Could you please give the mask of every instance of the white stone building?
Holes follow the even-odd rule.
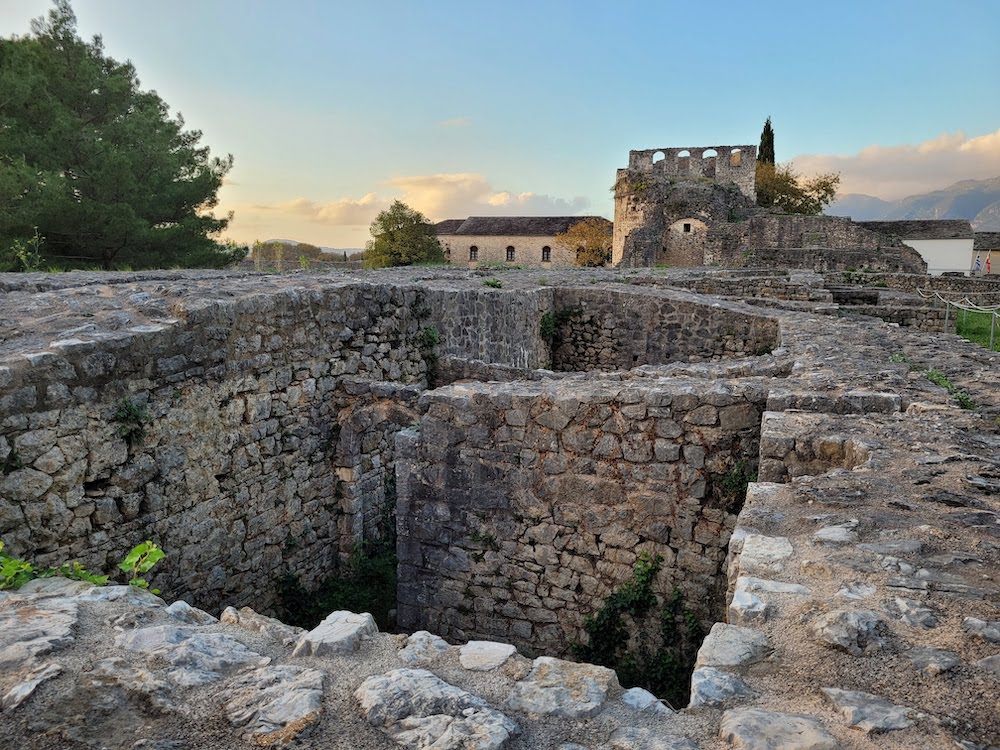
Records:
[[[473,217],[465,219],[451,219],[438,222],[435,227],[447,259],[452,264],[476,267],[484,263],[502,263],[530,267],[558,267],[573,266],[577,249],[564,247],[555,241],[556,236],[564,233],[578,222],[592,218],[607,223],[610,231],[611,222],[601,217],[579,216],[501,217]]]

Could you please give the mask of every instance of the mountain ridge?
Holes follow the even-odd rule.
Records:
[[[945,188],[909,196],[896,201],[886,201],[877,197],[859,193],[851,193],[840,196],[825,210],[828,215],[847,216],[857,221],[924,219],[968,219],[976,231],[1000,231],[1000,176],[983,180],[961,180]]]

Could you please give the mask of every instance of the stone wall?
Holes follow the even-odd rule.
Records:
[[[406,630],[428,629],[449,639],[490,638],[512,642],[528,652],[565,653],[570,643],[584,639],[583,622],[612,590],[630,577],[639,549],[662,555],[666,560],[655,589],[662,594],[679,585],[698,615],[709,622],[719,616],[726,544],[743,496],[731,489],[735,474],[752,472],[757,461],[759,424],[766,395],[761,380],[714,381],[677,379],[655,383],[592,384],[581,381],[456,385],[424,394],[426,409],[417,429],[400,435],[397,462],[399,542],[398,623]]]
[[[918,253],[898,240],[866,229],[844,217],[783,215],[761,215],[744,222],[723,227],[728,238],[720,244],[718,256],[708,261],[730,265],[739,258],[743,266],[788,267],[806,267],[819,272],[864,268],[899,273],[925,273],[927,266]]]
[[[158,586],[208,606],[251,603],[265,610],[274,604],[274,578],[292,569],[309,585],[327,576],[337,562],[337,554],[354,543],[341,535],[366,527],[356,506],[365,488],[338,494],[338,471],[358,471],[360,481],[381,447],[368,444],[367,424],[356,411],[342,430],[344,379],[421,381],[426,363],[414,340],[421,324],[411,313],[418,296],[415,288],[358,285],[327,289],[292,289],[230,300],[202,299],[191,303],[174,322],[107,333],[91,332],[49,343],[44,352],[6,359],[0,370],[0,457],[5,460],[0,482],[0,535],[14,554],[25,555],[45,566],[75,559],[96,570],[112,569],[130,546],[152,538],[170,553],[158,569]],[[338,449],[338,434],[362,443]],[[351,458],[347,466],[338,466],[336,455]],[[122,410],[125,403],[133,407],[131,421]]]
[[[646,172],[670,178],[686,179],[701,177],[723,184],[733,184],[751,200],[756,200],[755,180],[756,172],[755,168],[757,147],[752,145],[724,146],[671,147],[629,151],[629,171]]]
[[[552,369],[565,371],[624,370],[647,364],[660,364],[678,360],[689,361],[764,353],[777,346],[778,330],[777,321],[719,305],[710,308],[689,299],[650,294],[646,292],[575,289],[559,289],[554,298],[554,313],[559,324],[554,343]]]
[[[475,268],[485,263],[499,263],[527,267],[545,268],[574,266],[576,252],[556,242],[555,236],[541,236],[443,235],[439,238],[444,247],[450,264],[465,265]],[[508,262],[507,255],[507,247],[514,247],[514,259]],[[549,261],[543,261],[543,248],[548,248]],[[471,259],[470,252],[471,247],[476,247],[476,260]]]
[[[972,301],[981,305],[1000,305],[1000,278],[955,276],[931,276],[909,273],[878,273],[851,271],[850,272],[827,274],[827,280],[833,283],[843,283],[860,284],[910,292],[939,292],[948,299],[967,297]]]

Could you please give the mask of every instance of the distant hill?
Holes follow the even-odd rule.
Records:
[[[968,219],[976,231],[1000,231],[1000,177],[983,180],[966,180],[958,182],[944,189],[906,197],[898,201],[888,202],[875,197],[862,194],[847,194],[839,197],[825,212],[830,215],[847,216],[857,220],[956,219]]]
[[[348,256],[354,253],[363,252],[364,248],[336,248],[325,246],[318,246],[323,252],[332,254],[341,255],[346,252]],[[269,239],[264,241],[264,244],[269,244],[278,243],[287,245],[293,247],[301,243],[298,241],[287,239]]]

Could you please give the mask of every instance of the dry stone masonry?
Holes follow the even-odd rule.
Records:
[[[278,276],[194,272],[6,276],[0,285],[0,536],[11,553],[51,565],[73,559],[105,572],[136,542],[155,538],[169,553],[155,577],[166,601],[139,589],[42,578],[0,597],[0,744],[28,748],[235,748],[285,745],[322,748],[615,748],[621,750],[761,748],[983,749],[1000,745],[1000,500],[1000,405],[994,385],[1000,356],[888,311],[920,296],[911,277],[880,275],[877,283],[770,268],[751,271],[504,272],[501,288],[483,286],[485,271],[434,270]],[[679,588],[707,634],[697,654],[688,706],[669,706],[603,667],[565,660],[589,616],[630,576],[640,552],[663,556],[652,589],[662,600]],[[291,572],[312,589],[359,544],[383,538],[393,523],[398,534],[400,635],[380,633],[366,613],[335,612],[308,633],[273,619],[277,578]],[[966,393],[965,410],[925,373],[936,368]]]

